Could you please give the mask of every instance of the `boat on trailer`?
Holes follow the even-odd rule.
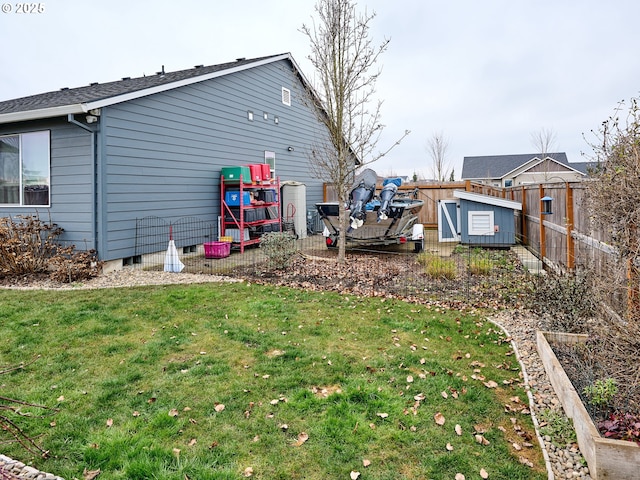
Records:
[[[425,202],[418,198],[418,189],[405,193],[398,190],[402,183],[400,178],[388,178],[383,181],[380,193],[376,195],[377,175],[372,169],[366,169],[356,177],[349,196],[349,204],[347,208],[349,223],[346,233],[347,248],[393,245],[409,243],[414,243],[414,251],[419,252],[424,249],[424,230],[418,215]],[[325,228],[323,233],[326,238],[327,248],[337,247],[340,229],[339,218],[340,202],[323,202],[315,204]]]

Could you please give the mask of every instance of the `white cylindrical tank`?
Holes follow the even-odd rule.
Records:
[[[307,226],[306,186],[304,183],[293,181],[283,181],[281,184],[281,196],[282,222],[293,222],[295,232],[299,239],[307,238]]]

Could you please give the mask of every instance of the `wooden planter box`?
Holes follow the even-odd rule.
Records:
[[[608,439],[601,437],[598,430],[590,417],[579,396],[554,353],[550,345],[560,343],[568,344],[585,343],[587,335],[537,331],[537,350],[554,389],[560,400],[567,416],[572,419],[580,449],[588,465],[591,477],[595,480],[612,479],[640,480],[640,446],[633,442],[628,441]]]

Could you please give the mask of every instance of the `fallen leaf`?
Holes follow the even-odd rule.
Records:
[[[357,480],[360,476],[361,475],[360,472],[355,471],[351,471],[350,476],[351,480]]]
[[[106,421],[106,426],[109,427],[111,427],[113,424],[113,420],[114,419],[110,418]]]
[[[453,451],[454,449],[454,447],[449,443],[446,444],[446,449],[449,451]]]
[[[55,427],[57,425],[55,421],[51,421],[49,425],[52,427]]]
[[[476,442],[482,445],[486,446],[490,444],[490,443],[483,435],[477,434],[475,437]]]
[[[489,475],[484,468],[480,470],[480,474],[481,478],[485,480],[489,478]]]
[[[370,466],[371,465],[371,461],[367,459],[363,459],[362,463],[365,468]]]
[[[448,399],[448,395],[446,391],[442,391],[441,394],[441,395],[444,399]]]
[[[138,411],[134,411],[132,414],[132,416],[136,417],[140,416],[140,413]]]
[[[390,415],[387,413],[377,413],[377,417],[378,416],[383,419],[388,417]]]
[[[459,473],[458,472],[455,476],[455,480],[465,480],[465,476],[463,474]]]
[[[188,446],[193,446],[197,443],[197,439],[195,438],[193,438],[189,441]]]
[[[176,458],[180,459],[179,458],[181,451],[181,450],[177,448],[173,448],[172,453],[173,451],[173,453],[176,457]]]
[[[445,424],[445,417],[439,412],[437,412],[434,416],[435,423],[441,426]]]
[[[462,434],[462,427],[458,424],[456,424],[455,427],[455,431],[458,436],[461,436]]]
[[[407,383],[412,383],[414,380],[413,376],[409,375],[406,379]]]
[[[244,478],[245,477],[249,477],[253,476],[253,468],[251,467],[246,467],[243,473]]]
[[[175,409],[171,409],[168,414],[171,417],[177,417],[179,414],[178,410],[174,408]]]
[[[214,410],[219,413],[223,411],[225,409],[225,405],[223,404],[218,403],[214,405]]]
[[[100,469],[94,470],[88,470],[84,467],[83,475],[83,479],[86,480],[92,480],[99,476],[101,472],[101,470]]]
[[[484,383],[484,385],[488,388],[497,388],[498,386],[498,385],[495,381],[491,380],[489,381]]]
[[[520,456],[522,457],[519,457],[519,462],[531,468],[535,467],[534,466],[533,463],[524,457]]]
[[[61,396],[57,398],[58,403],[59,402],[63,402],[65,398],[64,396]]]
[[[512,445],[515,450],[518,451],[522,450],[522,446],[517,443],[518,442],[514,442]]]
[[[305,432],[301,432],[298,436],[298,438],[296,442],[295,441],[294,446],[298,447],[304,444],[309,438],[308,434]]]

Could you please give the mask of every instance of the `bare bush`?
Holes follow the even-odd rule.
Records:
[[[47,272],[51,258],[58,254],[60,247],[56,241],[63,231],[60,227],[53,223],[45,223],[37,216],[19,216],[15,218],[9,217],[0,218],[0,275],[20,275]]]
[[[596,166],[591,173],[592,180],[587,183],[587,203],[594,226],[605,232],[617,250],[619,263],[626,272],[621,285],[619,278],[603,279],[603,284],[615,284],[627,291],[627,311],[622,313],[626,318],[635,322],[640,321],[640,241],[638,237],[640,230],[640,110],[639,99],[632,98],[626,116],[619,118],[625,106],[622,102],[611,117],[603,122],[598,132],[594,132],[597,140],[593,146]]]
[[[96,250],[80,251],[75,251],[75,246],[63,246],[57,241],[64,230],[54,223],[42,221],[37,215],[9,217],[0,218],[0,277],[20,276],[38,274],[49,274],[51,279],[69,283],[94,277],[101,272],[103,262],[97,260],[97,254]]]
[[[34,418],[33,415],[22,413],[21,409],[24,407],[31,407],[46,411],[56,412],[57,410],[46,406],[25,402],[17,399],[0,396],[0,431],[9,436],[11,440],[19,443],[24,449],[33,454],[40,455],[44,458],[48,457],[49,452],[44,450],[25,430],[23,424],[25,419]],[[39,356],[27,364],[23,363],[4,367],[0,367],[0,375],[8,374],[17,371],[21,371],[28,365],[36,361]]]
[[[577,273],[573,275],[564,275],[560,276],[551,274],[546,275],[539,278],[532,292],[530,304],[533,311],[542,316],[544,323],[544,329],[572,333],[588,333],[588,321],[594,317],[598,307],[593,286],[593,277],[587,273]]]

